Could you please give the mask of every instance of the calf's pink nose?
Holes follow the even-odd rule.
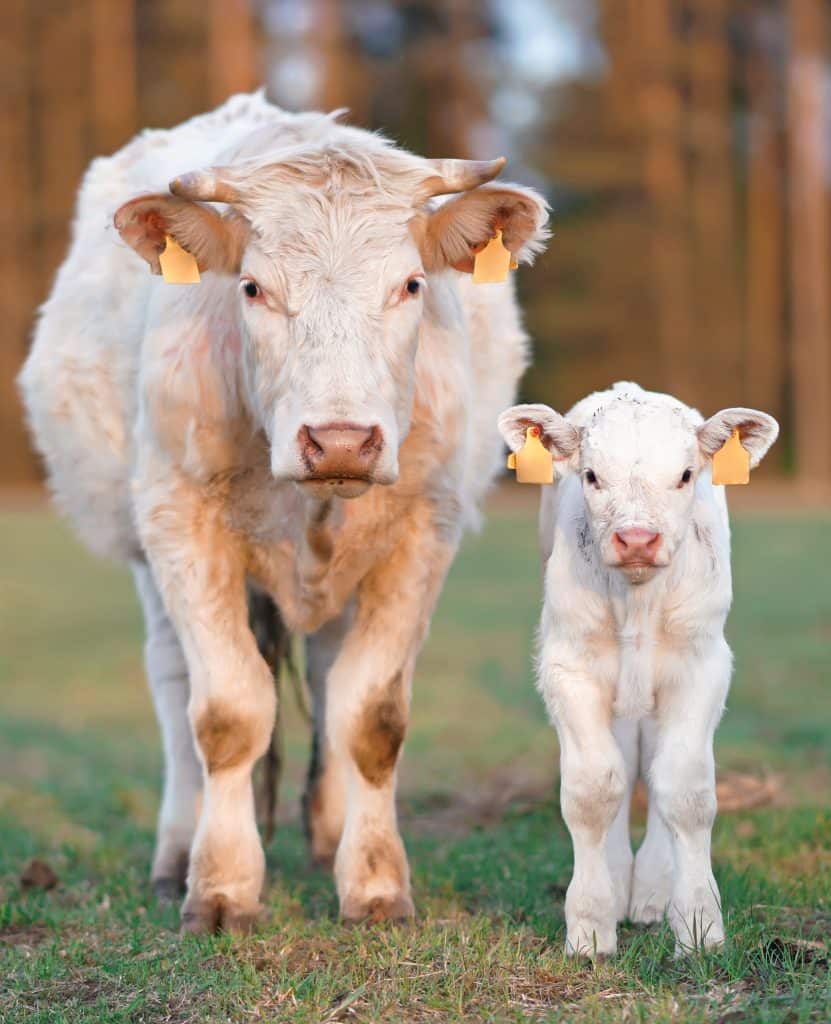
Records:
[[[660,533],[640,528],[630,528],[614,533],[613,542],[616,549],[624,562],[654,562],[661,539]]]
[[[383,447],[383,437],[379,426],[366,427],[350,423],[333,423],[315,427],[305,426],[301,428],[298,437],[302,457],[311,479],[356,478],[365,479],[370,477]]]

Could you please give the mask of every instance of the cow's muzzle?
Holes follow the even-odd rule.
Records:
[[[305,473],[299,482],[306,484],[316,484],[331,488],[333,492],[345,497],[354,496],[364,491],[369,484],[375,482],[375,470],[384,445],[384,439],[380,427],[376,425],[367,427],[349,422],[336,422],[313,427],[306,424],[300,428],[297,437],[301,460]]]

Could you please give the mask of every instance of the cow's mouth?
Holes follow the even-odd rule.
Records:
[[[655,574],[659,570],[666,567],[651,561],[641,560],[632,560],[613,563],[612,567],[617,569],[624,573],[630,583],[638,584],[648,582]]]
[[[336,497],[348,499],[359,497],[363,494],[373,485],[374,481],[368,477],[343,477],[309,477],[297,482],[303,492],[319,500],[326,500],[332,497]]]

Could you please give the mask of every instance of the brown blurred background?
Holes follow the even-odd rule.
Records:
[[[65,250],[76,188],[89,159],[122,146],[140,127],[172,125],[241,91],[265,85],[271,99],[291,109],[350,107],[352,122],[379,129],[427,156],[510,156],[507,177],[540,187],[552,202],[554,235],[548,254],[518,278],[537,355],[524,384],[525,396],[564,409],[584,394],[623,376],[671,392],[708,413],[726,405],[753,405],[774,413],[783,425],[783,438],[761,470],[797,494],[831,494],[831,256],[829,248],[829,125],[831,10],[822,0],[302,0],[4,0],[0,14],[0,179],[2,230],[0,382],[0,484],[37,482],[39,471],[23,427],[13,379],[26,352],[36,305],[44,299]]]

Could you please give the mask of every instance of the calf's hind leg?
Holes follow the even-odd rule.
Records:
[[[651,924],[662,920],[670,901],[674,882],[674,858],[670,831],[658,808],[658,803],[651,780],[651,772],[657,741],[657,724],[654,718],[645,718],[640,722],[641,736],[641,774],[648,787],[648,811],[646,833],[635,859],[633,883],[629,915],[634,923]]]
[[[632,793],[637,778],[639,742],[637,720],[618,718],[613,720],[612,727],[613,734],[623,756],[625,767],[625,791],[619,809],[609,830],[607,841],[607,854],[615,892],[617,921],[622,921],[628,913],[632,881],[633,857],[630,835],[630,817]]]
[[[202,772],[195,750],[187,711],[189,692],[187,666],[176,632],[164,608],[150,568],[146,563],[135,561],[132,565],[133,576],[144,614],[146,634],[145,655],[146,671],[162,736],[164,759],[163,793],[158,821],[156,846],[151,874],[152,886],[158,899],[165,901],[174,900],[184,889],[190,849],[198,818],[201,789]]]

